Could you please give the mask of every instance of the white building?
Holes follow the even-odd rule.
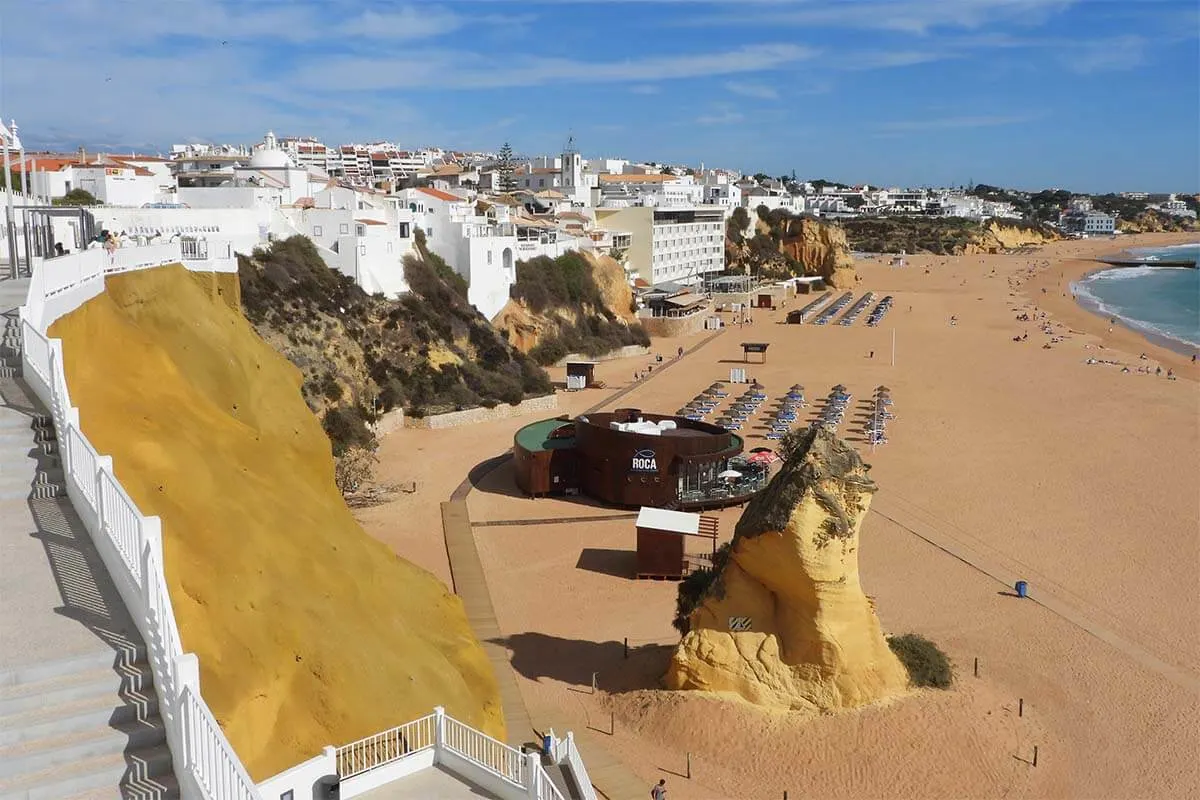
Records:
[[[463,197],[433,188],[415,188],[396,193],[412,215],[413,224],[423,229],[427,248],[440,257],[468,282],[468,300],[488,319],[495,317],[508,301],[516,275],[515,267],[517,248],[516,230],[507,206],[495,205],[483,214],[479,213],[474,203]]]
[[[626,263],[636,276],[653,285],[667,282],[698,283],[704,274],[724,271],[724,208],[717,206],[693,206],[689,208],[660,208],[637,206],[625,208],[596,208],[596,227],[630,234]]]

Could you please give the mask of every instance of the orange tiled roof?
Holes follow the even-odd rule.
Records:
[[[423,187],[419,187],[418,191],[435,198],[451,202],[463,202],[464,198],[433,188]]]

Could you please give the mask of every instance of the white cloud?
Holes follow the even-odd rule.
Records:
[[[1081,43],[1074,47],[1059,51],[1059,58],[1066,68],[1077,74],[1086,75],[1102,72],[1125,70],[1140,66],[1144,61],[1147,42],[1143,37],[1130,35],[1113,39]]]
[[[913,34],[927,34],[936,29],[977,29],[999,22],[1013,22],[1025,25],[1038,24],[1076,4],[1078,0],[814,0],[802,3],[783,2],[759,5],[751,12],[741,7],[736,14],[723,14],[691,18],[682,24],[751,25],[817,27],[882,30]]]
[[[969,129],[1013,125],[1027,123],[1040,118],[1041,114],[1021,114],[1017,115],[990,115],[947,117],[904,121],[881,122],[877,127],[880,131],[887,133],[904,133],[959,129]]]
[[[729,92],[751,98],[769,100],[775,100],[779,99],[779,94],[777,90],[770,85],[736,81],[729,81],[723,85]]]
[[[734,111],[726,111],[700,116],[696,118],[695,123],[703,125],[722,125],[742,122],[745,118],[742,113]]]
[[[515,56],[505,60],[501,68],[494,58],[473,53],[440,49],[409,51],[397,58],[330,57],[301,69],[296,78],[299,84],[326,89],[353,86],[360,90],[419,89],[436,91],[531,86],[567,83],[617,83],[644,80],[651,77],[659,81],[758,72],[804,61],[817,55],[814,49],[792,44],[764,44],[746,46],[722,52],[647,57],[608,61],[586,61],[559,57]]]
[[[659,86],[651,84],[638,84],[631,87],[630,90],[633,93],[643,95],[655,95],[660,93],[661,89]]]

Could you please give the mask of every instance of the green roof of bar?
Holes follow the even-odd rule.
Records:
[[[516,443],[526,450],[532,452],[555,449],[566,449],[574,447],[575,443],[574,437],[561,439],[549,439],[551,432],[564,425],[572,425],[572,422],[554,418],[532,423],[520,429],[516,435]]]

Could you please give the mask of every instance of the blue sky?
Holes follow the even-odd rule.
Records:
[[[668,0],[421,2],[380,0],[0,0],[0,115],[17,120],[28,145],[146,150],[186,141],[253,142],[270,128],[280,135],[314,134],[329,143],[389,139],[405,145],[495,150],[507,139],[522,153],[556,152],[572,132],[585,155],[687,163],[882,184],[933,185],[981,182],[1031,188],[1062,186],[1082,190],[1200,190],[1200,17],[1195,0]]]

